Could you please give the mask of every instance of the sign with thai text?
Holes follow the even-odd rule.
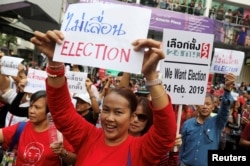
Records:
[[[137,52],[134,51],[131,43],[135,40],[141,38],[147,38],[151,13],[150,9],[146,9],[132,6],[127,6],[115,4],[86,3],[70,4],[65,15],[61,28],[61,30],[64,34],[65,39],[61,45],[57,45],[55,51],[54,61],[66,62],[69,63],[102,68],[106,68],[133,73],[141,73],[143,57],[143,51]]]
[[[85,83],[87,77],[87,73],[85,72],[79,72],[71,71],[67,71],[65,75],[67,78],[68,86],[70,90],[70,92],[77,93],[85,93],[87,92],[86,88]]]
[[[39,90],[45,90],[46,88],[45,83],[46,77],[47,79],[47,74],[46,72],[42,70],[38,70],[31,68],[29,68],[27,76],[27,83],[24,89],[24,91],[29,93],[33,93]],[[71,93],[87,93],[85,83],[87,77],[87,73],[83,72],[67,71],[66,71],[65,75],[67,78],[68,87]]]
[[[18,67],[21,63],[23,60],[22,58],[7,56],[3,56],[1,59],[1,74],[6,75],[13,76],[17,76],[18,72]]]
[[[220,74],[232,73],[237,76],[239,76],[241,71],[242,66],[244,62],[244,57],[245,57],[244,53],[245,52],[226,49],[215,48],[214,54],[211,67],[210,70],[213,73],[222,73]]]
[[[34,93],[39,90],[44,90],[46,89],[45,82],[45,81],[47,77],[47,73],[45,71],[41,70],[33,69],[34,68],[30,68],[28,69],[27,78],[27,83],[24,89],[24,92],[30,93]]]
[[[166,90],[170,95],[172,99],[172,104],[204,104],[205,95],[207,90],[207,84],[209,76],[209,71],[212,51],[213,45],[213,40],[214,36],[211,34],[207,34],[168,29],[164,29],[163,36],[163,49],[166,55],[165,59],[161,61],[160,66],[160,71],[162,74],[162,79]]]

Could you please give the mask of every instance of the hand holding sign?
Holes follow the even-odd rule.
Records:
[[[57,30],[52,30],[54,31],[47,31],[47,33],[46,34],[38,31],[35,31],[34,34],[35,37],[31,38],[31,42],[33,42],[36,46],[42,53],[46,55],[49,61],[52,61],[54,53],[55,46],[56,42],[57,44],[61,44],[63,39],[64,39],[64,36],[61,31]]]
[[[144,39],[141,39],[137,40],[132,43],[134,46],[134,50],[138,51],[145,48],[149,50],[145,51],[144,56],[143,63],[142,72],[146,78],[146,79],[151,80],[150,76],[151,77],[155,78],[158,74],[156,71],[157,66],[159,61],[165,57],[165,56],[161,48],[161,43],[158,41],[152,39],[142,40]],[[153,76],[151,75],[152,73],[153,75]]]
[[[229,73],[224,76],[225,80],[225,89],[229,90],[230,92],[233,87],[236,80],[236,76],[232,73]]]

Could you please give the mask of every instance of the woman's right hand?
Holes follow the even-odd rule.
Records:
[[[35,31],[34,33],[34,37],[33,37],[29,40],[34,44],[35,44],[38,49],[44,54],[46,55],[49,61],[52,61],[55,47],[55,44],[61,44],[63,39],[64,39],[64,36],[62,32],[58,30],[54,30],[52,31],[50,30],[46,32],[46,34],[39,31]]]

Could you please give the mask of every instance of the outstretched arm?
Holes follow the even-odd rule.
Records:
[[[158,78],[158,74],[156,70],[159,61],[164,58],[164,54],[161,48],[161,43],[157,41],[150,39],[136,40],[133,44],[136,51],[147,49],[149,51],[145,51],[144,56],[142,71],[146,79],[146,83],[149,87],[151,96],[151,100],[150,106],[153,112],[153,125],[148,132],[141,138],[142,144],[142,151],[144,159],[148,161],[150,165],[156,164],[160,159],[165,154],[170,150],[171,150],[174,144],[176,136],[176,128],[177,128],[176,124],[175,115],[172,104],[171,105],[170,99],[165,90],[161,82]]]
[[[31,38],[31,42],[35,44],[39,50],[47,56],[48,60],[48,67],[49,67],[56,72],[62,70],[63,67],[64,69],[64,64],[60,62],[54,62],[53,60],[53,56],[56,43],[57,44],[61,44],[64,38],[63,34],[60,31],[56,30],[52,30],[54,31],[49,31],[45,34],[41,32],[37,31],[34,32],[34,37]],[[48,80],[48,85],[52,87],[58,88],[63,86],[65,82],[65,76],[63,75],[61,75],[57,77],[48,77],[47,82]]]
[[[231,91],[233,87],[234,83],[236,79],[235,75],[231,73],[229,73],[224,76],[225,78],[225,84],[224,93],[222,97],[221,106],[219,111],[218,112],[217,120],[216,122],[218,127],[222,129],[225,125],[228,119],[230,106],[232,104],[233,100],[233,98],[231,94]]]

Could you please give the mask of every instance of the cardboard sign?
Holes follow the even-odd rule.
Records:
[[[239,76],[241,71],[242,66],[244,62],[245,53],[244,52],[232,50],[226,49],[215,48],[214,56],[212,62],[211,68],[210,71],[214,73],[222,73],[220,74],[232,73],[237,76]]]
[[[29,68],[27,76],[27,84],[24,89],[24,91],[29,93],[33,93],[39,90],[46,90],[45,81],[47,77],[47,73],[45,71]],[[87,73],[83,72],[66,71],[65,75],[67,78],[68,87],[71,93],[87,93],[85,83],[87,77]]]
[[[1,74],[6,75],[13,76],[17,76],[18,72],[18,69],[19,63],[20,65],[23,60],[23,58],[14,57],[8,56],[3,56],[1,59]]]
[[[209,70],[210,66],[211,56],[213,45],[213,40],[214,36],[210,34],[206,34],[194,32],[180,31],[181,30],[164,29],[163,38],[163,49],[166,55],[165,59],[161,61],[160,67],[160,71],[162,74],[162,79],[166,90],[170,94],[173,104],[204,104],[205,95],[207,90],[207,84],[209,76]]]
[[[143,50],[139,52],[134,51],[131,43],[136,39],[147,38],[147,36],[151,14],[151,10],[138,7],[113,4],[87,3],[78,3],[69,5],[62,24],[61,29],[65,38],[62,44],[56,46],[54,57],[53,61],[57,61],[101,68],[105,68],[133,73],[141,73],[143,57]]]

